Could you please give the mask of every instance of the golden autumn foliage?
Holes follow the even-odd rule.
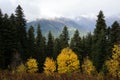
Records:
[[[111,74],[114,76],[118,76],[120,79],[120,47],[119,47],[116,45],[115,44],[113,49],[112,53],[113,51],[112,58],[106,61],[105,65],[106,65],[109,72]]]
[[[31,58],[29,59],[28,60],[26,64],[27,66],[27,72],[32,73],[39,71],[38,70],[38,64],[36,60],[37,59]]]
[[[17,68],[17,70],[16,71],[21,73],[26,72],[26,68],[27,69],[25,65],[24,64],[20,64]]]
[[[64,48],[58,56],[57,58],[58,70],[59,73],[65,73],[77,71],[79,70],[79,61],[77,56],[72,50],[68,48]]]
[[[49,75],[53,73],[53,71],[54,73],[56,69],[56,65],[54,60],[49,58],[50,57],[47,57],[44,64],[44,73],[48,74]]]
[[[96,71],[95,68],[95,67],[92,62],[92,61],[88,59],[88,57],[84,59],[84,64],[83,62],[82,67],[83,73],[84,73],[88,75],[90,75],[94,72]]]

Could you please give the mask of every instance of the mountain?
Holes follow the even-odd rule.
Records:
[[[36,30],[39,23],[40,24],[42,32],[43,35],[47,36],[48,32],[51,31],[54,36],[57,37],[58,37],[62,30],[63,30],[64,26],[67,26],[68,28],[70,37],[71,37],[76,29],[78,29],[80,31],[80,35],[82,36],[88,33],[89,32],[93,32],[94,28],[95,28],[96,20],[95,18],[91,19],[93,18],[81,17],[77,17],[73,19],[62,17],[58,18],[54,18],[44,19],[45,18],[35,20],[35,21],[28,22],[27,25],[27,31],[31,25],[34,26],[35,32],[36,34]],[[120,18],[116,17],[108,17],[107,19],[106,17],[106,22],[108,26],[112,26],[111,25],[115,20],[119,20],[120,23]]]

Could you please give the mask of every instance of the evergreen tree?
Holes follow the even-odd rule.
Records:
[[[103,64],[106,59],[107,55],[106,48],[107,44],[106,39],[106,24],[104,19],[104,15],[102,11],[100,11],[98,17],[97,15],[98,19],[96,25],[96,27],[94,31],[94,35],[93,40],[94,44],[93,42],[92,53],[93,57],[92,55],[93,62],[96,67],[96,68],[99,72],[101,68],[102,68]]]
[[[112,46],[115,44],[120,44],[120,26],[118,22],[116,20],[112,25],[110,32],[110,37]]]
[[[0,10],[0,68],[1,68],[5,67],[3,66],[4,62],[3,49],[2,50],[3,46],[3,42],[1,41],[3,41],[2,37],[3,27],[3,15],[1,9]]]
[[[91,51],[92,53],[92,49],[91,49],[93,42],[93,35],[90,33],[88,33],[85,39],[85,42],[86,46],[85,44],[86,51],[85,49],[86,53],[85,53],[87,57],[88,55],[91,59],[92,56]]]
[[[71,38],[70,47],[78,56],[79,59],[81,59],[81,54],[82,56],[81,52],[82,54],[81,45],[81,39],[79,35],[79,31],[77,29],[74,34],[73,38]]]
[[[80,69],[82,70],[81,66],[83,59],[82,61],[83,56],[82,51],[82,43],[80,35],[79,37],[79,32],[80,31],[76,30],[72,38],[71,37],[70,47],[77,55],[80,62]]]
[[[1,59],[0,57],[1,61],[0,60],[1,64],[1,68],[5,69],[8,68],[8,64],[10,66],[12,62],[12,59],[14,55],[13,53],[15,53],[17,49],[17,35],[15,34],[17,34],[15,22],[16,21],[15,18],[14,14],[11,15],[9,19],[9,17],[6,13],[3,17],[2,14],[2,13],[0,10],[0,20],[1,18],[0,23],[0,52],[1,56],[0,54]]]
[[[28,43],[29,47],[28,45],[29,49],[29,53],[28,58],[30,57],[34,57],[37,58],[35,57],[36,53],[35,55],[36,51],[35,39],[34,34],[34,30],[33,26],[30,26],[29,30],[28,31]]]
[[[45,36],[44,38],[41,32],[40,25],[39,23],[38,25],[37,32],[36,41],[37,51],[38,55],[41,54],[45,54],[46,52],[46,41]]]
[[[100,11],[98,17],[97,15],[98,19],[96,25],[96,27],[94,31],[94,35],[95,33],[97,38],[99,35],[98,33],[101,33],[102,30],[106,31],[106,28],[107,26],[104,19],[105,18],[103,13],[104,12]]]
[[[20,54],[18,52],[18,48],[19,44],[17,34],[17,29],[16,22],[16,18],[14,14],[11,14],[10,18],[9,19],[9,27],[10,25],[9,32],[10,30],[9,34],[10,36],[9,40],[11,40],[11,45],[9,45],[12,49],[13,53],[12,51],[13,56],[12,54],[11,66],[10,64],[11,69],[16,68],[20,63],[21,57],[20,59]]]
[[[61,41],[60,45],[62,51],[63,48],[69,47],[69,42],[68,44],[69,36],[69,35],[67,27],[65,26],[63,29],[62,34],[61,32],[59,39],[60,37],[60,43]]]
[[[14,27],[13,27],[9,24],[11,23],[9,18],[7,14],[5,14],[3,18],[3,25],[1,27],[1,32],[0,30],[1,34],[1,43],[2,43],[1,47],[2,51],[1,49],[2,53],[2,57],[5,59],[1,61],[4,61],[3,65],[3,69],[9,68],[8,67],[11,63],[11,62],[15,48],[16,46],[14,36],[15,32],[14,34]]]
[[[27,35],[25,26],[26,24],[26,19],[25,21],[23,10],[20,5],[18,5],[15,12],[16,12],[15,16],[16,14],[16,22],[17,30],[17,34],[19,42],[19,48],[18,48],[20,53],[23,60],[24,60],[28,59],[26,58],[27,54],[27,37],[26,33]]]
[[[44,51],[42,48],[42,38],[43,38],[40,27],[40,24],[38,24],[37,31],[36,44],[38,53],[42,53],[41,52],[43,53]]]
[[[0,10],[0,34],[2,34],[1,32],[2,30],[3,19],[3,15],[1,9]],[[1,39],[1,35],[0,36],[0,41]],[[1,40],[0,43],[1,45]]]
[[[16,21],[15,15],[13,14],[12,13],[9,19],[10,23],[11,34],[10,32],[11,36],[11,39],[13,43],[14,44],[10,47],[13,47],[16,52],[18,48],[18,44],[17,33],[17,28],[15,23]]]
[[[2,27],[3,19],[3,15],[1,9],[0,10],[0,34],[2,34]],[[0,35],[0,49],[1,51],[2,39],[2,35]]]
[[[107,32],[107,52],[109,56],[112,56],[112,51],[113,45],[118,44],[120,44],[120,35],[119,37],[120,31],[120,26],[118,22],[116,20],[112,25],[111,27],[108,27]]]
[[[107,45],[106,49],[107,51],[108,57],[111,56],[112,56],[112,52],[113,44],[111,41],[111,27],[108,27],[107,30],[107,37],[106,35],[107,39]]]
[[[2,45],[3,43],[2,48],[4,60],[4,65],[3,63],[4,69],[8,68],[8,64],[9,66],[11,61],[12,56],[11,51],[11,47],[8,45],[12,45],[10,43],[10,36],[12,35],[9,34],[10,32],[9,28],[10,29],[9,23],[8,16],[7,14],[4,14],[3,20],[4,26],[3,24],[2,35]],[[8,57],[8,55],[9,55],[9,56]]]
[[[56,38],[54,42],[54,52],[53,59],[56,60],[56,59],[59,54],[61,50],[60,43],[61,43],[59,38]]]
[[[86,40],[84,35],[81,40],[81,48],[82,50],[81,55],[82,55],[81,58],[82,60],[81,63],[86,55]]]
[[[40,25],[39,23],[38,25],[37,31],[36,42],[37,54],[36,53],[37,58],[36,58],[39,64],[38,65],[40,70],[38,71],[42,72],[43,71],[43,67],[44,65],[43,64],[45,60],[46,54],[46,41],[45,37],[43,37],[41,32]]]
[[[49,31],[48,36],[47,49],[47,57],[53,57],[54,47],[54,38],[51,32],[52,31]]]
[[[0,31],[1,29],[3,18],[3,14],[0,8]]]

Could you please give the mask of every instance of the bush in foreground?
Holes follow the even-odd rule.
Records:
[[[91,60],[90,61],[88,57],[84,59],[84,63],[82,65],[82,70],[84,74],[91,75],[94,73],[95,73],[96,69],[95,71],[95,66],[93,64]]]
[[[44,64],[44,73],[45,73],[49,75],[55,72],[56,68],[56,65],[54,60],[49,58],[50,57],[47,57]]]
[[[31,58],[27,60],[29,61],[26,62],[27,68],[27,72],[32,73],[39,71],[38,70],[38,64],[36,60],[37,59]]]

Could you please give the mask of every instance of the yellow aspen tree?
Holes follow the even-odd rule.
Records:
[[[26,72],[26,68],[27,69],[25,65],[23,63],[21,64],[17,67],[16,71],[20,73]]]
[[[95,70],[96,72],[95,67],[90,59],[88,57],[84,59],[84,63],[82,65],[82,69],[84,74],[91,75],[92,75],[93,72],[94,74]]]
[[[54,60],[48,57],[47,57],[44,64],[44,74],[45,72],[48,76],[49,75],[55,72],[56,70],[56,65]]]
[[[32,73],[39,71],[38,70],[38,64],[36,60],[37,59],[31,58],[27,60],[29,61],[26,62],[27,68],[27,72]]]
[[[79,63],[78,56],[69,48],[64,48],[58,56],[57,58],[58,70],[59,73],[67,73],[77,71],[79,71]]]
[[[114,45],[113,52],[112,50],[113,55],[112,53],[112,58],[106,61],[105,64],[106,65],[108,70],[111,75],[115,76],[120,78],[120,47],[118,45]]]

